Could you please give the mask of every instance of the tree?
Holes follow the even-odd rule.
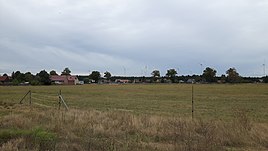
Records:
[[[166,76],[173,82],[175,82],[175,80],[177,72],[175,69],[171,69],[167,70]]]
[[[55,70],[51,70],[53,71],[50,71],[50,75],[58,75]]]
[[[226,76],[223,74],[222,74],[220,79],[221,83],[225,83],[226,81]]]
[[[18,84],[25,81],[25,75],[19,71],[17,71],[14,73],[13,71],[12,76],[12,78],[15,82],[12,83],[17,83]]]
[[[30,73],[32,72],[26,72],[25,75],[25,81],[30,82],[34,79],[34,76]]]
[[[15,75],[14,70],[11,75],[12,79],[16,78],[15,77]]]
[[[237,72],[235,68],[231,68],[226,71],[227,77],[227,82],[234,83],[240,82],[241,80],[241,79],[238,72]]]
[[[92,72],[89,76],[89,78],[95,81],[95,83],[98,83],[99,79],[100,79],[101,75],[99,71],[92,71]]]
[[[34,79],[29,83],[32,85],[40,85],[41,83],[40,84],[41,79],[38,75],[37,73],[35,77],[34,75]]]
[[[3,75],[4,76],[8,76],[5,72]]]
[[[51,83],[50,76],[45,70],[41,70],[43,71],[40,71],[37,75],[40,83],[46,85],[50,85]]]
[[[104,77],[108,80],[110,80],[111,77],[111,73],[107,71],[104,73]]]
[[[264,76],[266,77],[263,77],[263,81],[264,83],[268,83],[268,76]]]
[[[152,74],[153,81],[156,82],[159,77],[160,79],[160,71],[158,70],[154,70],[153,72],[152,70],[151,76]]]
[[[12,82],[13,85],[19,85],[20,83],[21,82],[16,79],[13,79]]]
[[[166,76],[169,77],[175,77],[177,73],[178,72],[174,69],[171,69],[167,70]]]
[[[216,75],[217,71],[216,70],[209,67],[207,67],[203,72],[203,78],[204,78],[206,82],[216,82]]]
[[[152,71],[151,75],[153,76],[151,77],[158,78],[160,77],[160,71],[158,70],[153,70],[155,71]]]
[[[84,78],[83,80],[85,84],[88,84],[90,82],[89,78]]]
[[[70,75],[71,72],[69,68],[67,67],[66,67],[61,74],[62,75]]]

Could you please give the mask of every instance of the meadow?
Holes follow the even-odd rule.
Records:
[[[192,84],[118,84],[97,85],[93,85],[65,86],[8,86],[0,87],[0,136],[1,146],[0,150],[67,150],[180,150],[268,150],[268,85],[262,84],[193,84],[194,114],[194,119],[192,119]],[[66,112],[63,106],[58,111],[58,94],[60,90],[70,110]],[[30,105],[28,96],[23,100],[23,104],[19,104],[20,100],[31,89],[32,105]]]

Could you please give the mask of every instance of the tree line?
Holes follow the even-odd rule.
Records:
[[[132,76],[128,77],[124,76],[112,76],[111,72],[105,71],[103,77],[99,71],[93,71],[87,76],[78,76],[79,80],[85,83],[107,83],[116,82],[117,79],[129,80],[129,82],[156,83],[185,83],[183,82],[191,83],[195,82],[202,83],[240,83],[261,82],[268,83],[268,77],[266,76],[261,78],[247,77],[241,77],[235,68],[230,68],[226,71],[226,75],[224,74],[220,76],[216,76],[217,71],[214,69],[207,66],[204,70],[202,75],[191,75],[183,76],[185,75],[178,76],[178,72],[174,69],[168,69],[165,75],[161,76],[159,70],[154,70],[151,72],[151,76],[146,76],[148,77],[143,76],[137,77]],[[55,75],[59,75],[54,69],[49,72],[45,70],[41,70],[40,72],[35,75],[30,72],[23,73],[19,71],[12,72],[11,77],[11,84],[14,85],[24,84],[35,85],[52,85],[50,77]],[[67,66],[61,73],[60,75],[71,75],[71,71]],[[6,73],[2,76],[8,76]]]
[[[46,70],[41,70],[39,73],[35,74],[35,75],[30,72],[23,73],[19,71],[13,72],[12,72],[10,81],[12,85],[46,85],[51,85],[51,83],[50,76],[55,75],[59,75],[56,73],[57,72],[53,70],[48,73]],[[65,68],[61,74],[62,75],[70,75],[71,71],[70,72],[69,68]],[[3,74],[3,76],[8,76],[7,74]]]
[[[235,68],[230,68],[226,71],[226,75],[224,75],[224,74],[219,77],[216,76],[217,71],[215,69],[208,67],[206,67],[204,71],[203,69],[203,74],[201,75],[183,76],[177,76],[177,72],[175,69],[171,69],[167,70],[167,72],[165,76],[166,77],[171,80],[172,83],[180,82],[181,81],[186,82],[187,79],[191,79],[191,82],[210,83],[214,83],[218,82],[223,83],[237,83],[246,82],[243,77],[241,77]],[[159,70],[154,70],[151,74],[153,78],[153,81],[155,81],[160,77],[160,73]],[[253,77],[252,79],[254,79]],[[249,80],[248,82],[250,82]]]

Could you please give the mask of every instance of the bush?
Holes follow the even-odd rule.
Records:
[[[20,83],[17,79],[13,79],[12,84],[15,85],[19,85]]]
[[[263,78],[263,82],[266,83],[268,83],[268,76],[267,76]]]
[[[37,80],[33,80],[29,83],[32,85],[40,85],[39,81]]]

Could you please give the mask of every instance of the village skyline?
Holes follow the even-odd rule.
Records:
[[[206,67],[201,75],[179,75],[177,70],[172,68],[166,71],[166,74],[162,75],[159,70],[153,70],[149,76],[128,76],[112,75],[108,70],[103,73],[97,71],[93,71],[88,75],[77,75],[71,74],[72,72],[67,66],[62,72],[58,73],[54,70],[49,71],[43,70],[36,74],[29,72],[24,73],[19,71],[14,72],[10,75],[6,74],[0,75],[0,84],[3,85],[49,85],[53,84],[60,85],[74,85],[96,83],[102,84],[109,83],[268,83],[268,76],[258,77],[244,77],[240,75],[238,71],[234,68],[229,68],[226,73],[221,75],[222,76],[217,76],[217,70],[209,67]]]

